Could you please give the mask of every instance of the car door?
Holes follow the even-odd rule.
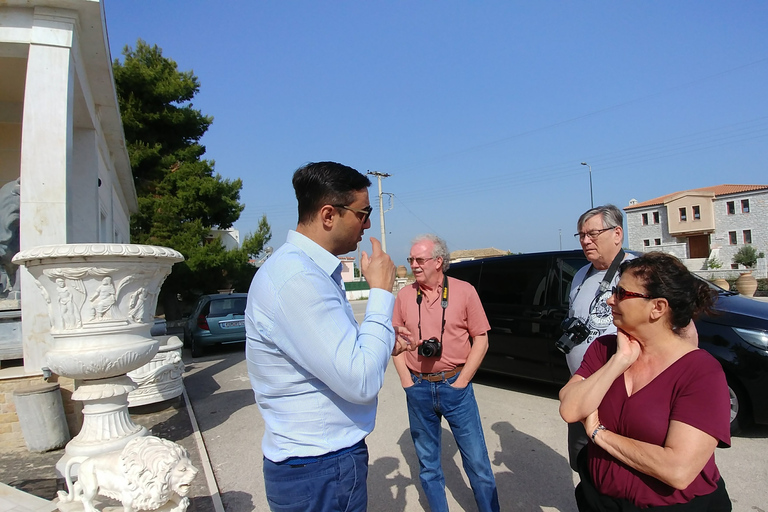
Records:
[[[546,325],[548,281],[551,259],[548,255],[537,254],[486,259],[483,264],[478,291],[491,327],[489,334],[489,349],[482,367],[492,371],[549,382],[552,378],[549,366],[552,327]]]

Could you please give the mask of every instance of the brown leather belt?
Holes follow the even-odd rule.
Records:
[[[445,372],[429,373],[419,373],[409,369],[412,374],[422,380],[425,380],[431,382],[440,382],[452,377],[457,374],[463,369],[464,365],[457,365],[454,369]]]

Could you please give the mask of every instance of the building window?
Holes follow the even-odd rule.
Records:
[[[749,213],[750,209],[749,203],[749,199],[743,199],[745,200],[741,200],[741,207],[742,213]]]
[[[661,240],[660,238],[656,238],[655,240],[654,238],[654,244],[658,246],[661,245]]]
[[[729,234],[729,241],[730,245],[736,245],[737,243],[737,233],[734,231],[730,231]]]
[[[684,222],[687,221],[687,214],[686,209],[684,206],[683,208],[679,208],[679,216],[680,222]]]
[[[643,213],[642,216],[642,225],[648,225],[648,215],[647,213]]]
[[[751,230],[744,230],[743,233],[743,242],[746,244],[751,244],[752,242]]]
[[[726,203],[727,209],[727,214],[730,215],[734,215],[735,213],[735,203],[732,201],[730,201]]]
[[[654,212],[653,213],[653,223],[655,224],[659,224],[660,222],[660,215],[658,211]]]
[[[699,220],[701,219],[700,210],[700,206],[699,206],[695,205],[697,206],[692,206],[692,208],[693,216],[694,220]]]
[[[731,264],[731,269],[738,269],[738,264]]]
[[[650,245],[650,241],[649,239],[645,239],[644,238],[643,243],[645,247],[649,247]]]

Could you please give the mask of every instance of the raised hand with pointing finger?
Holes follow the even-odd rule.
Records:
[[[372,252],[370,258],[366,251],[362,251],[360,264],[362,273],[371,288],[379,288],[391,291],[393,287],[396,274],[396,268],[389,255],[382,250],[381,243],[375,238],[371,236]]]

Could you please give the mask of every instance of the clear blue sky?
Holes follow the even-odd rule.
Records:
[[[273,230],[272,246],[279,246],[296,223],[296,203],[290,182],[293,171],[308,161],[334,160],[364,171],[388,172],[382,189],[395,197],[385,202],[388,251],[397,264],[404,264],[413,236],[431,231],[445,238],[451,250],[491,247],[518,252],[579,248],[573,236],[576,218],[591,205],[587,161],[592,167],[594,203],[626,207],[632,198],[643,201],[671,192],[726,183],[768,185],[768,2],[648,1],[644,2],[400,1],[150,1],[104,0],[113,59],[139,38],[158,46],[184,70],[193,70],[202,85],[193,105],[215,119],[203,142],[218,174],[244,180],[241,200],[247,206],[236,226],[245,236],[265,213]],[[376,181],[370,193],[375,210],[368,235],[380,236]]]

